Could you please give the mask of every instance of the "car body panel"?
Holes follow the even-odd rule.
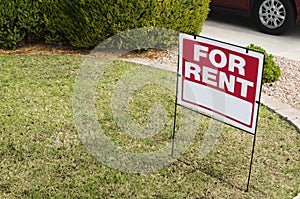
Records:
[[[300,0],[296,0],[295,2],[296,6],[297,16],[297,21],[300,22]]]
[[[211,0],[211,4],[215,6],[223,7],[228,8],[238,9],[248,11],[250,7],[249,4],[250,0],[238,0],[240,1],[232,0]]]
[[[253,4],[254,0],[211,0],[211,5],[220,7],[236,9],[245,10],[243,11],[251,12],[251,8]],[[295,4],[296,9],[297,21],[300,22],[300,0],[293,0]]]

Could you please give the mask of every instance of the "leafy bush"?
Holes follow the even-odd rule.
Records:
[[[28,40],[33,37],[41,36],[44,28],[43,23],[43,15],[41,11],[41,7],[42,3],[41,1],[23,0],[1,0],[0,7],[0,47],[8,48],[11,49],[15,49],[20,42],[25,39]]]
[[[142,27],[164,28],[187,33],[199,34],[209,11],[209,0],[200,0],[196,1],[192,0],[118,0],[111,1],[103,0],[83,0],[65,1],[53,0],[48,3],[48,10],[45,15],[46,29],[48,33],[46,37],[48,42],[57,41],[69,41],[73,46],[89,48],[95,46],[105,39],[124,31]],[[122,34],[118,41],[119,48],[127,42],[123,42],[131,39],[132,35]],[[155,43],[163,41],[167,43],[174,41],[159,39],[162,35],[157,35],[157,37],[149,38],[148,43]],[[136,48],[144,45],[136,43]],[[166,33],[162,37],[166,38]]]
[[[280,71],[280,67],[275,63],[273,55],[267,53],[266,50],[259,46],[253,45],[255,44],[251,44],[246,48],[250,48],[249,49],[264,53],[265,57],[264,69],[263,74],[262,82],[265,83],[269,83],[277,81],[280,76],[281,72]]]
[[[158,32],[156,28],[163,28],[188,33],[199,34],[202,26],[207,16],[209,9],[209,0],[118,0],[111,1],[103,0],[75,0],[71,1],[51,0],[1,0],[0,7],[0,47],[15,49],[20,42],[41,38],[46,40],[46,42],[66,42],[76,47],[92,48],[104,40],[119,33],[123,32],[118,39],[113,41],[120,47],[137,48],[143,47],[146,38],[151,47],[156,43],[163,42],[166,46],[173,42],[177,42],[177,38],[164,31]],[[138,37],[133,39],[131,34],[127,34],[125,31],[142,27],[149,27],[148,30],[136,35]],[[134,41],[134,46],[126,46],[127,41]],[[149,31],[151,36],[146,32]]]

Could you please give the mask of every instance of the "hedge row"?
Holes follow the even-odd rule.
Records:
[[[36,39],[43,35],[44,29],[44,19],[41,7],[41,1],[19,0],[1,0],[0,7],[0,46],[7,48],[12,49],[16,48],[19,43],[24,40],[30,40],[31,37],[34,37]]]
[[[74,0],[70,1],[52,0],[1,0],[0,7],[0,47],[10,48],[12,49],[17,47],[19,43],[23,41],[27,42],[33,40],[42,39],[46,42],[66,42],[76,47],[92,48],[105,39],[123,31],[143,27],[159,27],[187,33],[199,34],[209,11],[209,0],[111,0]],[[154,37],[153,42],[157,41]],[[122,44],[121,38],[120,45]]]

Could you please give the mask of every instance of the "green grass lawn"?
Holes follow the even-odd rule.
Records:
[[[245,192],[252,145],[252,135],[240,131],[226,125],[213,150],[201,160],[199,157],[199,150],[211,120],[199,115],[199,125],[195,141],[185,154],[177,161],[162,169],[148,173],[139,173],[135,174],[122,172],[106,166],[95,159],[84,146],[79,138],[74,122],[72,103],[74,82],[84,57],[76,56],[4,56],[0,57],[0,198],[182,198],[293,198],[300,190],[300,135],[295,128],[265,107],[261,106],[259,117],[255,152],[249,192]],[[134,64],[117,61],[107,68],[103,77],[99,82],[96,97],[96,108],[99,121],[106,134],[117,145],[129,151],[139,152],[152,151],[160,148],[171,141],[174,101],[174,94],[156,85],[147,85],[136,91],[132,97],[130,104],[130,114],[135,122],[146,125],[150,120],[147,113],[152,103],[158,101],[166,108],[166,124],[159,134],[149,138],[133,138],[121,132],[113,120],[111,105],[111,98],[112,92],[121,76],[133,68],[142,67]],[[160,71],[160,75],[170,75],[164,71]]]

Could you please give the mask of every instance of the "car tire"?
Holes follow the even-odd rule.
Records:
[[[265,33],[276,35],[277,35],[281,34],[285,32],[290,28],[295,25],[296,19],[294,6],[290,0],[257,0],[254,5],[253,13],[252,14],[256,24],[259,30]]]

